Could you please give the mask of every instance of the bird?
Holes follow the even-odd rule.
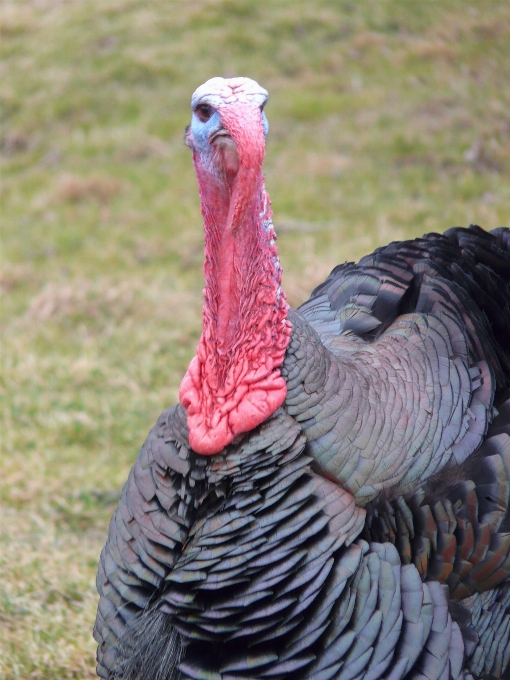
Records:
[[[348,680],[470,680],[510,676],[510,229],[457,228],[383,246],[360,260],[339,265],[296,311],[286,302],[270,204],[262,172],[268,124],[264,109],[269,93],[251,78],[212,78],[198,88],[191,99],[192,119],[184,138],[193,155],[205,233],[203,327],[198,348],[181,383],[178,404],[163,411],[142,447],[122,491],[99,562],[97,584],[100,596],[94,633],[97,644],[97,674],[106,680],[215,680],[279,679]]]

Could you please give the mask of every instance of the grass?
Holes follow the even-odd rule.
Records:
[[[46,680],[94,677],[95,568],[112,510],[137,450],[161,410],[172,403],[200,333],[202,239],[200,214],[190,156],[182,141],[192,90],[212,75],[246,74],[258,80],[272,93],[267,112],[271,124],[266,165],[267,186],[272,197],[286,289],[292,304],[300,304],[337,262],[357,258],[386,242],[474,221],[489,229],[510,222],[510,100],[509,73],[510,7],[505,0],[379,1],[307,0],[192,0],[188,2],[124,0],[4,0],[1,6],[2,130],[0,137],[3,257],[2,270],[2,438],[0,492],[0,677],[4,680],[38,678]]]

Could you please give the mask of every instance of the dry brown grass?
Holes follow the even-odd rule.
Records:
[[[74,202],[84,200],[93,199],[102,204],[108,203],[111,199],[119,194],[121,189],[119,181],[114,178],[109,177],[91,176],[86,178],[70,175],[65,175],[59,179],[58,184],[54,196],[56,201],[70,201]]]

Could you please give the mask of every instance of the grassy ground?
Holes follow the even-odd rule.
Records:
[[[176,400],[178,384],[199,338],[202,244],[201,222],[190,156],[182,141],[192,90],[212,75],[250,75],[271,91],[271,101],[266,110],[271,124],[266,169],[290,302],[297,305],[337,262],[357,258],[387,241],[472,222],[491,228],[510,221],[510,52],[510,6],[507,0],[368,1],[172,0],[4,0],[1,26],[3,125],[1,136],[3,265],[1,277],[2,299],[3,428],[0,491],[0,678],[93,678],[94,646],[90,633],[96,611],[95,568],[113,507],[140,444],[161,410]]]

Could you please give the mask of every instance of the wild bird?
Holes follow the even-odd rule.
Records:
[[[476,226],[389,245],[359,261],[338,266],[297,311],[289,309],[283,292],[269,200],[261,174],[268,123],[263,110],[268,92],[248,78],[213,78],[197,89],[192,98],[192,122],[186,133],[198,181],[205,233],[203,330],[199,346],[180,387],[180,403],[162,413],[146,440],[123,489],[100,560],[97,582],[100,598],[95,630],[99,676],[106,679],[175,680],[315,679],[364,680],[412,678],[422,680],[509,677],[510,642],[510,230],[501,228],[488,233]]]

